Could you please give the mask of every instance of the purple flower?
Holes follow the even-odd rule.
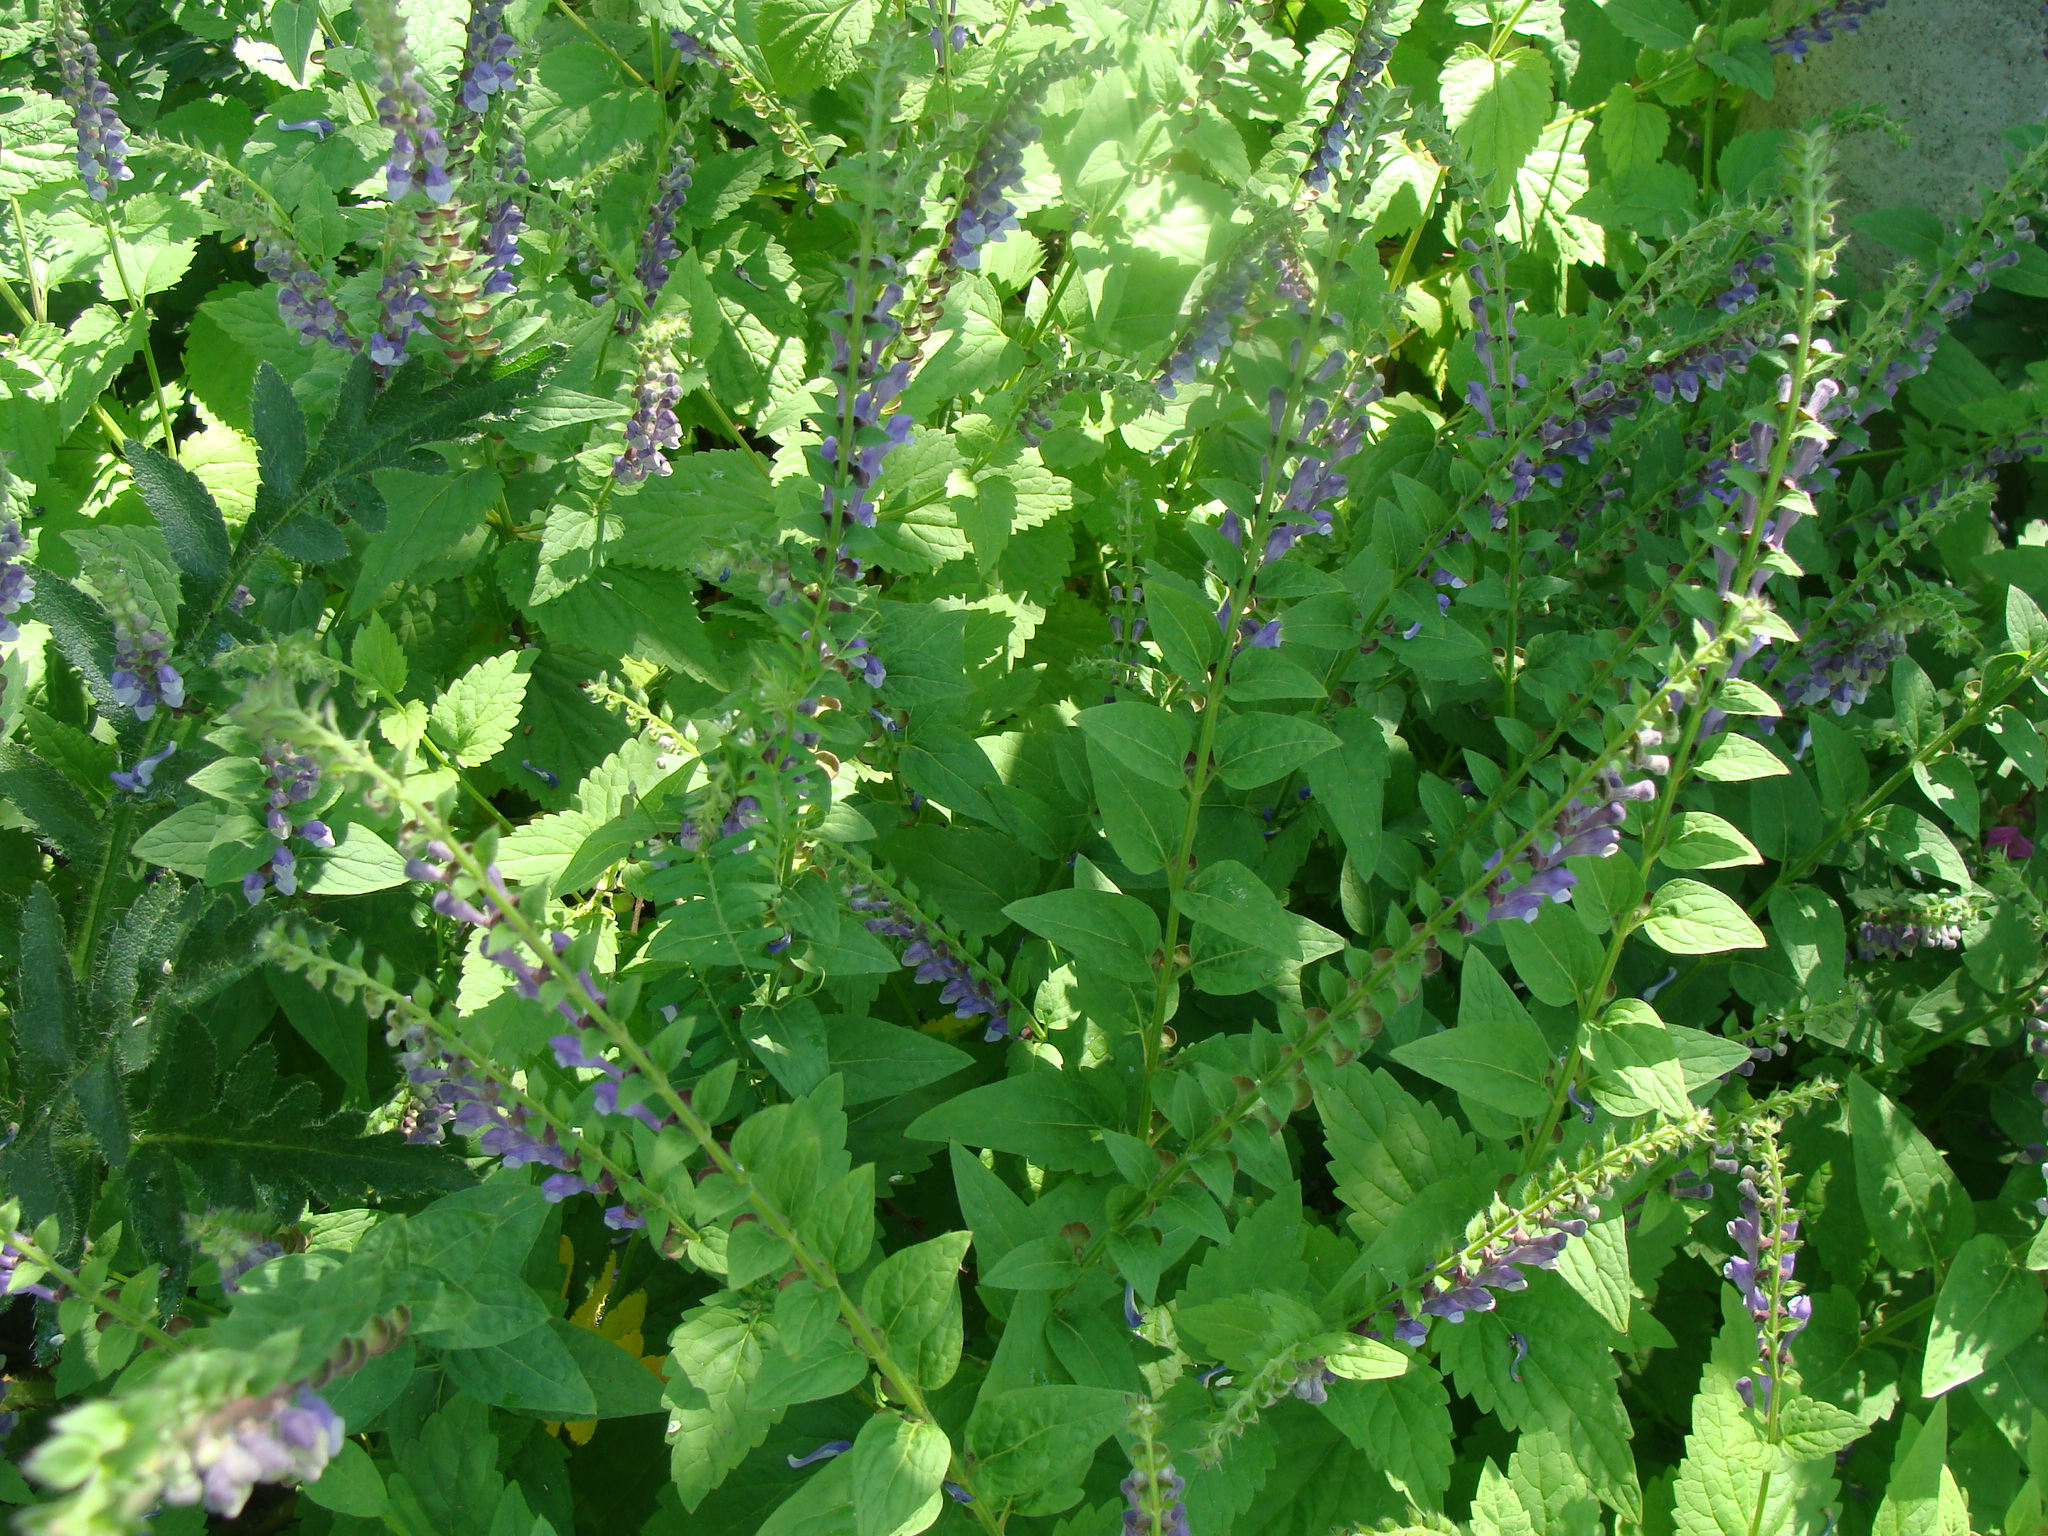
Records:
[[[25,1257],[11,1239],[0,1240],[0,1297],[27,1295],[50,1301],[57,1300],[56,1293],[47,1286],[18,1276],[17,1270]]]
[[[378,293],[379,315],[378,328],[371,338],[368,350],[371,361],[385,374],[394,371],[405,362],[407,341],[425,324],[423,318],[431,309],[431,302],[419,286],[421,273],[417,262],[404,261],[393,264],[386,272]]]
[[[2034,851],[2034,845],[2017,827],[1998,826],[1993,828],[1984,835],[1984,841],[1987,847],[2000,849],[2009,860],[2020,861],[2030,858]]]
[[[670,277],[670,263],[679,252],[674,236],[678,212],[691,185],[694,162],[689,156],[678,154],[660,180],[658,194],[642,235],[640,259],[634,270],[650,306],[658,299]]]
[[[1133,1471],[1119,1485],[1127,1501],[1122,1523],[1125,1536],[1153,1536],[1156,1527],[1159,1536],[1190,1536],[1183,1499],[1186,1484],[1170,1463],[1156,1458],[1149,1443],[1136,1448],[1143,1461],[1134,1461]]]
[[[108,676],[114,701],[132,707],[138,720],[148,721],[160,705],[175,709],[182,706],[186,695],[182,677],[169,661],[168,640],[138,615],[116,615],[114,667]]]
[[[239,1398],[208,1414],[186,1431],[185,1467],[168,1480],[163,1499],[174,1506],[201,1503],[212,1513],[231,1519],[241,1513],[255,1484],[288,1481],[315,1482],[343,1443],[344,1425],[328,1403],[305,1385],[280,1388],[258,1397]]]
[[[393,132],[393,143],[385,164],[387,197],[397,203],[416,187],[434,204],[445,205],[454,200],[454,186],[447,167],[448,151],[437,123],[431,92],[420,79],[408,42],[405,21],[396,0],[362,0],[357,15],[378,69],[380,123]]]
[[[329,296],[325,280],[308,263],[292,238],[261,214],[251,219],[251,240],[256,267],[278,285],[278,306],[280,314],[297,333],[302,346],[320,339],[341,350],[356,351],[357,343],[345,330],[340,313]]]
[[[133,173],[127,162],[126,130],[114,106],[112,92],[98,74],[99,60],[95,46],[76,23],[68,6],[59,6],[54,33],[63,96],[73,107],[75,138],[75,160],[79,175],[92,201],[105,203],[113,183],[132,179]]]
[[[1767,40],[1767,46],[1771,52],[1789,55],[1794,62],[1802,62],[1812,46],[1832,41],[1837,32],[1853,33],[1860,29],[1861,21],[1885,5],[1886,0],[1840,0],[1835,4],[1824,6],[1807,20]]]
[[[26,546],[26,538],[17,520],[0,517],[0,643],[10,643],[19,639],[19,629],[10,617],[34,597],[34,582],[26,566],[18,561]]]
[[[300,121],[279,123],[279,130],[286,132],[311,132],[318,138],[323,138],[335,130],[335,123],[329,119],[316,117]]]
[[[799,1469],[840,1455],[852,1448],[853,1442],[849,1440],[836,1440],[827,1442],[802,1457],[786,1456],[786,1462],[791,1469]]]
[[[1391,56],[1393,46],[1371,32],[1361,32],[1330,115],[1320,133],[1302,180],[1311,192],[1322,193],[1342,163],[1351,138],[1364,122],[1366,91],[1379,78]]]
[[[513,61],[521,56],[521,48],[502,22],[507,0],[472,0],[463,67],[457,89],[464,107],[479,116],[488,109],[492,95],[510,90],[517,76]]]
[[[486,297],[507,294],[515,291],[516,281],[510,269],[522,263],[524,257],[518,248],[518,240],[525,227],[523,215],[517,203],[507,197],[497,205],[488,222],[479,269],[486,275],[481,291]]]
[[[640,1230],[645,1228],[646,1220],[628,1203],[624,1202],[604,1209],[603,1219],[606,1227],[619,1231]]]
[[[625,431],[626,450],[615,458],[612,476],[621,483],[636,484],[646,479],[650,473],[666,477],[673,469],[663,450],[679,446],[682,432],[674,409],[681,399],[681,376],[664,349],[652,346],[642,352],[640,376],[635,388],[636,410]]]
[[[566,1171],[551,1175],[543,1181],[541,1188],[545,1200],[551,1203],[557,1203],[581,1194],[593,1191],[594,1186],[575,1174]]]
[[[131,793],[140,793],[150,787],[155,769],[176,752],[176,743],[169,743],[157,752],[141,759],[132,770],[116,770],[109,773],[108,778],[117,786]]]

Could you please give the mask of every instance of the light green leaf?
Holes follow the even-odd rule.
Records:
[[[941,1486],[952,1455],[945,1433],[934,1425],[912,1422],[893,1413],[876,1414],[863,1425],[850,1454],[855,1536],[916,1536],[936,1520],[946,1502]]]
[[[1734,949],[1767,947],[1765,937],[1732,898],[1717,889],[1695,880],[1680,878],[1669,881],[1655,893],[1650,913],[1641,926],[1646,936],[1668,952],[1676,954],[1712,954]]]
[[[1217,776],[1231,788],[1250,789],[1265,785],[1304,766],[1340,745],[1339,738],[1307,717],[1248,711],[1225,718],[1215,730],[1214,765]]]
[[[872,0],[760,0],[755,11],[755,31],[760,40],[762,52],[779,87],[794,97],[835,82],[854,68],[859,47],[866,42],[873,25]]]
[[[976,1457],[976,1489],[997,1498],[1020,1497],[1051,1486],[1079,1482],[1097,1446],[1120,1427],[1129,1412],[1129,1398],[1121,1392],[1080,1385],[1042,1385],[1010,1389],[981,1397],[967,1423],[967,1442]]]
[[[477,664],[446,688],[432,707],[430,718],[435,739],[458,766],[473,767],[489,761],[504,747],[518,724],[532,662],[531,652],[511,651]]]
[[[459,474],[425,475],[402,469],[383,469],[370,476],[387,504],[386,526],[370,537],[362,555],[362,568],[350,595],[347,612],[351,618],[369,612],[384,591],[455,547],[468,534],[481,526],[486,514],[503,491],[501,478],[488,468],[472,468]]]
[[[1553,1062],[1548,1044],[1517,998],[1482,953],[1471,948],[1464,963],[1458,1026],[1408,1043],[1390,1053],[1403,1065],[1505,1114],[1521,1118],[1538,1118],[1548,1110],[1551,1096],[1546,1082]]]
[[[1494,196],[1500,199],[1507,190],[1511,176],[1537,144],[1550,113],[1552,80],[1549,61],[1533,47],[1518,47],[1494,58],[1475,45],[1465,43],[1452,53],[1439,78],[1441,104],[1459,140],[1469,149],[1476,172],[1495,175]]]
[[[305,860],[312,872],[301,881],[301,889],[309,894],[341,896],[362,894],[398,886],[406,881],[404,857],[373,830],[357,822],[340,828],[336,847]]]
[[[1635,167],[1652,163],[1660,157],[1669,132],[1669,114],[1653,103],[1640,99],[1627,83],[1616,85],[1608,98],[1600,118],[1600,139],[1610,168],[1615,175],[1624,176]]]
[[[1558,1272],[1615,1331],[1626,1336],[1635,1287],[1632,1277],[1624,1219],[1619,1214],[1590,1225],[1584,1236],[1569,1243],[1559,1257]]]
[[[2006,1239],[1982,1233],[1962,1245],[1941,1281],[1921,1369],[1921,1396],[1932,1398],[1980,1375],[2014,1346],[2039,1330],[2048,1302],[2036,1277],[2015,1262]]]
[[[1736,782],[1790,774],[1787,765],[1756,740],[1731,733],[1721,734],[1695,764],[1694,771],[1701,777],[1718,782]]]
[[[1149,782],[1185,792],[1187,777],[1186,761],[1192,742],[1192,722],[1185,717],[1145,702],[1127,701],[1098,706],[1079,712],[1074,721],[1094,744],[1117,759],[1119,763]]]
[[[1704,812],[1681,812],[1673,820],[1671,835],[1659,855],[1659,860],[1671,869],[1709,869],[1758,864],[1763,860],[1753,845],[1733,824],[1718,816]]]
[[[1846,1090],[1858,1193],[1865,1221],[1881,1254],[1899,1270],[1908,1272],[1928,1267],[1938,1255],[1956,1250],[1971,1234],[1974,1218],[1969,1198],[1940,1154],[1905,1113],[1858,1074],[1851,1073]]]
[[[1126,981],[1144,982],[1153,976],[1153,957],[1161,944],[1157,915],[1139,899],[1109,892],[1068,889],[1009,903],[1003,910],[1013,921],[1068,951],[1079,962]]]
[[[970,1233],[962,1230],[890,1253],[868,1274],[861,1292],[861,1305],[868,1318],[882,1331],[894,1360],[924,1387],[943,1387],[957,1369],[963,1341],[958,1272],[972,1238]]]

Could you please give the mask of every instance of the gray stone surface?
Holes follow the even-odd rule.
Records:
[[[1902,149],[1886,133],[1870,132],[1846,136],[1838,160],[1843,220],[1876,208],[1911,204],[1950,219],[1974,215],[1981,187],[2004,179],[2006,161],[2001,129],[2042,119],[2048,111],[2048,58],[2044,58],[2044,15],[2039,0],[1894,0],[1864,22],[1859,32],[1813,48],[1803,63],[1778,60],[1774,100],[1753,102],[1744,114],[1743,127],[1797,126],[1856,103],[1890,112],[1905,124],[1913,142]],[[1852,268],[1865,272],[1892,259],[1863,237],[1855,237],[1849,255]]]

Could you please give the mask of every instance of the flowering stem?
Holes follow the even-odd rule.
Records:
[[[29,1261],[58,1279],[65,1288],[87,1302],[97,1311],[106,1314],[165,1348],[175,1350],[181,1347],[180,1340],[147,1316],[132,1309],[111,1290],[91,1284],[78,1273],[60,1263],[27,1234],[16,1232],[7,1237],[8,1244]]]
[[[23,276],[29,290],[29,297],[36,323],[47,323],[47,291],[37,273],[25,220],[25,216],[19,197],[10,197],[16,235],[21,247]]]

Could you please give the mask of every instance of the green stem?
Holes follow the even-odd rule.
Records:
[[[171,418],[153,349],[151,333],[152,323],[147,304],[138,298],[129,279],[108,204],[96,204],[108,242],[109,253],[132,320],[137,313],[143,318],[142,354],[152,387],[166,453],[175,459],[177,451]]]

